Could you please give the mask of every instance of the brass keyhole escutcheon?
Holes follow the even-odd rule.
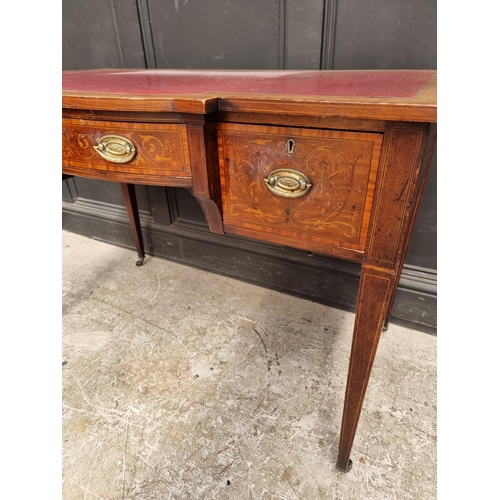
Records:
[[[287,141],[287,153],[289,154],[293,154],[294,142],[294,141],[290,139],[290,140]]]
[[[132,142],[127,138],[116,135],[105,135],[100,138],[98,144],[94,148],[100,156],[108,161],[116,163],[126,163],[130,161],[135,157],[136,149]]]

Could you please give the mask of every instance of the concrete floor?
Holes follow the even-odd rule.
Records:
[[[335,464],[354,315],[244,283],[151,257],[142,268],[135,267],[135,252],[63,232],[63,500],[124,499],[144,500],[183,499],[379,500],[427,500],[436,498],[436,337],[393,325],[382,335],[351,457],[354,468],[347,474],[336,471]]]

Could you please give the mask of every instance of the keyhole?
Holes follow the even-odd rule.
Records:
[[[287,143],[287,150],[288,154],[293,154],[294,142],[293,140],[288,140]]]

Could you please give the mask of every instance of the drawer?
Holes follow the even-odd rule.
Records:
[[[284,245],[335,255],[338,247],[362,252],[365,246],[383,134],[220,123],[218,132],[223,200],[224,231]]]
[[[191,181],[191,171],[186,126],[182,124],[165,124],[129,123],[71,119],[63,119],[62,135],[63,157],[63,172],[76,175],[90,176],[133,183],[142,183],[161,184],[163,180],[177,180],[177,185],[189,185]]]

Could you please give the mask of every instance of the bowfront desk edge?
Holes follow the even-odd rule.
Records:
[[[436,137],[436,71],[258,71],[96,70],[63,72],[63,179],[74,175],[120,182],[141,266],[145,258],[134,184],[188,187],[202,207],[211,231],[220,234],[229,233],[354,261],[362,265],[336,469],[346,472],[351,468],[350,454],[381,331],[389,320],[410,237],[429,168]]]

